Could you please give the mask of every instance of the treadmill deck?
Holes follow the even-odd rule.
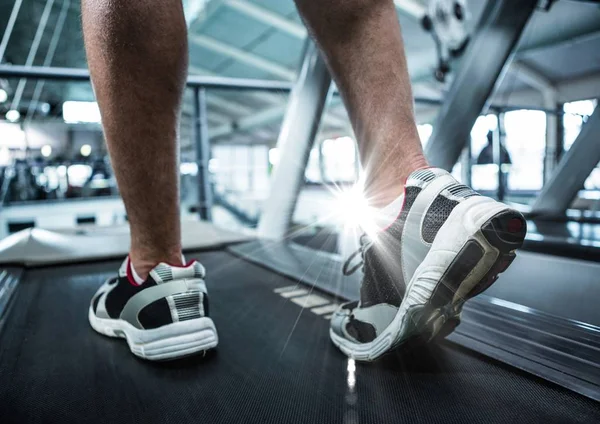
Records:
[[[353,364],[329,342],[327,318],[302,307],[274,290],[295,285],[294,281],[221,251],[194,254],[207,268],[211,315],[218,328],[220,340],[218,349],[204,358],[196,357],[168,363],[152,363],[138,359],[130,353],[124,340],[107,338],[94,332],[86,321],[89,302],[96,289],[118,269],[118,261],[44,268],[25,271],[0,336],[0,422],[5,423],[67,422],[88,423],[170,422],[177,423],[283,423],[486,422],[600,422],[600,408],[598,403],[560,387],[447,342],[395,353],[376,364]]]

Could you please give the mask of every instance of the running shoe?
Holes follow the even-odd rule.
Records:
[[[344,264],[344,274],[350,274],[361,269],[363,273],[359,300],[341,305],[331,319],[330,336],[334,344],[349,357],[363,361],[373,361],[416,336],[427,340],[448,335],[460,323],[460,314],[465,301],[481,293],[496,281],[498,274],[506,270],[515,257],[515,251],[522,246],[526,232],[526,221],[520,213],[504,204],[483,196],[457,181],[446,171],[434,167],[412,172],[405,185],[404,203],[399,215],[387,229],[361,236],[360,249]]]
[[[89,311],[89,321],[93,329],[106,336],[125,338],[132,353],[141,358],[149,360],[169,360],[205,352],[218,345],[218,338],[215,326],[209,315],[207,288],[204,281],[205,269],[200,263],[193,261],[182,267],[173,266],[163,263],[157,265],[142,284],[137,284],[132,276],[131,264],[128,257],[123,263],[116,277],[108,279],[99,289],[92,299]]]

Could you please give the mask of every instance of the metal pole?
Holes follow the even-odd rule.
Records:
[[[23,0],[16,0],[14,4],[6,27],[3,36],[2,40],[0,43],[0,63],[2,63],[7,46],[13,30]]]
[[[54,3],[54,0],[47,0],[39,23],[26,61],[25,66],[30,66],[32,65],[38,50],[52,7]],[[19,105],[24,91],[27,80],[25,79],[21,79],[18,84],[11,105],[11,110],[18,110]]]
[[[564,121],[564,115],[557,116],[557,149],[555,153],[555,159],[554,157],[555,164],[558,164],[562,158],[565,152],[564,147],[565,134]],[[557,104],[557,110],[564,111],[564,103]],[[545,184],[549,179],[544,181]]]
[[[464,184],[470,187],[472,184],[472,143],[470,139],[468,143],[465,147],[461,155],[461,176]]]
[[[214,89],[255,90],[268,91],[280,93],[283,92],[289,92],[292,88],[292,84],[286,81],[266,80],[247,78],[235,78],[215,76],[210,76],[190,75],[187,79],[187,87],[202,87]],[[0,78],[38,78],[57,81],[68,81],[73,82],[77,81],[86,82],[90,80],[90,75],[88,69],[74,68],[10,65],[0,65]]]
[[[441,107],[431,138],[427,145],[426,154],[431,164],[445,169],[450,170],[457,161],[464,146],[469,139],[469,134],[476,120],[486,105],[495,86],[507,64],[517,42],[530,17],[538,4],[538,0],[488,0],[477,29],[464,56],[445,101]]]
[[[583,186],[587,177],[600,161],[600,144],[597,139],[600,132],[600,107],[597,107],[594,112],[583,126],[579,135],[569,150],[564,154],[551,179],[545,186],[532,207],[532,214],[559,215],[564,213]]]
[[[290,92],[292,88],[292,83],[285,81],[238,78],[192,75],[187,78],[187,87],[204,87],[208,89],[239,90],[251,90],[275,92],[279,94]],[[21,78],[42,79],[55,81],[86,82],[90,80],[89,70],[80,68],[47,67],[39,66],[5,65],[0,65],[0,78]],[[562,117],[563,112],[553,109],[545,109],[535,105],[528,105],[524,104],[507,106],[508,105],[491,104],[488,109],[496,111],[529,110],[536,110]],[[434,106],[443,104],[442,100],[417,97],[414,97],[414,103]],[[334,90],[333,97],[338,94]]]
[[[558,163],[557,157],[561,147],[561,142],[559,139],[559,122],[563,119],[555,114],[550,114],[546,113],[546,144],[544,162],[544,177],[543,179],[544,183],[550,180]],[[554,97],[552,104],[549,98],[544,106],[549,107],[557,108],[557,103]]]
[[[497,198],[499,201],[503,201],[505,196],[505,192],[504,175],[502,171],[502,142],[504,131],[503,126],[504,116],[503,112],[496,115],[497,119],[497,127],[493,134],[493,160],[497,167],[497,179],[498,183],[497,190]]]
[[[208,166],[210,155],[210,150],[208,130],[208,122],[206,102],[206,88],[194,87],[194,121],[195,129],[194,133],[196,148],[196,155],[198,170],[198,189],[199,215],[202,220],[208,221],[212,221],[212,214],[213,198],[210,186],[210,176]]]
[[[317,142],[317,146],[316,147],[318,151],[319,161],[319,172],[321,179],[321,183],[328,183],[328,182],[325,163],[325,157],[323,153],[323,148],[324,140],[321,140]]]
[[[43,64],[44,67],[49,67],[51,64],[55,54],[58,43],[60,39],[66,18],[70,5],[70,0],[63,0],[63,4],[53,32],[52,38],[46,55]],[[45,80],[39,79],[36,84],[32,98],[27,111],[26,119],[31,119],[33,114],[37,107],[43,88],[45,84]]]
[[[290,96],[277,144],[279,151],[279,162],[275,166],[269,196],[264,205],[259,225],[259,235],[266,238],[280,239],[286,236],[304,179],[304,175],[310,152],[319,127],[331,84],[331,77],[325,63],[312,39],[307,41],[304,57],[297,81]]]

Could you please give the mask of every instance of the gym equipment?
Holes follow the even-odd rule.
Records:
[[[175,362],[148,363],[135,358],[121,340],[106,339],[92,331],[85,316],[93,292],[119,267],[119,260],[88,261],[59,265],[38,262],[36,267],[2,266],[0,279],[0,375],[0,415],[3,423],[84,421],[92,423],[159,422],[171,421],[224,423],[305,422],[507,422],[598,422],[600,411],[597,402],[525,372],[465,348],[460,340],[421,346],[417,344],[372,365],[353,363],[330,343],[328,315],[341,298],[239,257],[239,251],[229,250],[217,241],[199,251],[188,251],[186,256],[200,260],[208,270],[207,283],[212,296],[211,315],[219,328],[220,342],[218,349],[204,357],[193,357]],[[477,335],[472,316],[467,316],[463,325]],[[483,318],[491,312],[481,308],[467,310]],[[309,259],[318,261],[322,253],[305,249]],[[519,323],[523,317],[517,313],[511,315]]]
[[[436,51],[438,58],[438,65],[434,73],[435,78],[440,82],[445,82],[448,74],[451,70],[451,61],[461,56],[466,49],[470,39],[470,33],[467,27],[470,16],[469,10],[465,0],[431,0],[429,3],[428,12],[422,19],[421,23],[424,29],[431,34],[436,46]]]

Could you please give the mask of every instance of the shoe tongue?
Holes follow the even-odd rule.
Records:
[[[205,274],[205,270],[203,266],[195,260],[193,262],[185,266],[174,266],[164,263],[159,264],[150,272],[150,276],[158,283],[162,283],[179,279],[194,278],[204,278]]]

